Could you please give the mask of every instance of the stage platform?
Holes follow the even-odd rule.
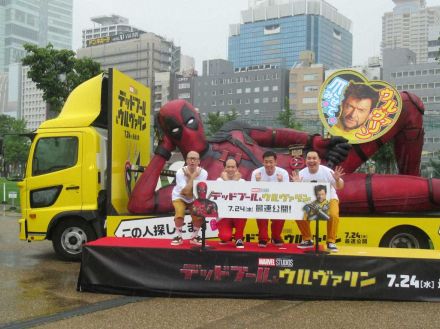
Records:
[[[191,245],[186,240],[182,246],[171,246],[169,239],[118,238],[108,237],[91,242],[84,246],[80,273],[78,280],[78,290],[83,291],[144,296],[179,296],[290,299],[336,299],[440,301],[440,251],[428,250],[340,247],[339,253],[307,252],[298,248],[296,244],[286,244],[281,249],[269,244],[267,248],[260,248],[254,243],[245,243],[245,249],[236,249],[234,245],[221,245],[216,241],[206,241],[210,249],[202,250]]]

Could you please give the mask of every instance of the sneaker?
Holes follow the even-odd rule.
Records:
[[[285,242],[281,239],[272,239],[271,241],[273,242],[271,243],[277,247],[283,247],[284,243]]]
[[[339,251],[336,244],[334,243],[329,242],[328,244],[327,242],[327,250],[331,252],[337,252]]]
[[[242,240],[241,239],[237,239],[239,240],[236,240],[235,244],[236,248],[240,248],[240,249],[244,248],[244,245]]]
[[[198,236],[194,237],[190,239],[190,244],[195,245],[202,245],[202,238],[201,238]]]
[[[178,246],[176,245],[181,245],[183,244],[183,240],[182,237],[178,236],[177,236],[173,238],[171,242],[171,245]]]
[[[312,248],[314,247],[314,243],[313,240],[304,240],[299,244],[297,246],[298,248],[303,249],[307,249]]]
[[[267,246],[267,241],[263,240],[260,240],[258,243],[258,247],[262,248],[266,248]]]

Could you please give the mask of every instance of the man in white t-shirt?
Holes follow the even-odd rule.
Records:
[[[303,169],[298,173],[294,171],[291,177],[294,182],[307,182],[330,183],[330,191],[329,214],[330,219],[327,222],[327,250],[334,252],[338,251],[336,244],[337,231],[339,220],[339,201],[336,190],[344,188],[344,182],[341,177],[345,174],[342,167],[336,166],[334,171],[327,167],[320,164],[321,162],[318,154],[314,151],[309,151],[306,156],[306,168]],[[310,229],[310,224],[309,220],[296,220],[297,224],[301,232],[302,237],[302,241],[297,247],[303,249],[312,248],[314,246]]]
[[[206,180],[208,176],[208,172],[200,167],[200,154],[194,151],[190,151],[187,155],[186,160],[186,166],[180,169],[176,173],[176,184],[172,192],[172,201],[175,211],[175,216],[174,220],[177,234],[172,240],[171,245],[179,245],[183,244],[182,234],[184,222],[185,210],[191,208],[193,201],[194,203],[193,188],[193,184],[195,180]],[[194,230],[190,240],[190,244],[201,245],[201,239],[198,235],[203,219],[193,215],[191,215]]]
[[[289,177],[288,172],[284,169],[276,166],[277,162],[276,163],[277,156],[275,152],[271,151],[266,151],[263,155],[263,167],[258,168],[253,171],[251,177],[251,181],[280,182],[289,182]],[[272,243],[278,247],[282,247],[284,243],[281,234],[284,224],[284,220],[271,220]],[[268,234],[268,219],[257,219],[257,224],[259,231],[259,241],[258,246],[263,248],[266,247],[269,239]]]

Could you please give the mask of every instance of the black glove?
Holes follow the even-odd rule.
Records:
[[[328,167],[332,168],[345,160],[352,146],[348,142],[348,140],[340,136],[332,136],[329,143],[328,147],[328,151],[326,155],[327,165]]]

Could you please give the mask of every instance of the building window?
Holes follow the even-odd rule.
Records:
[[[313,104],[317,103],[317,98],[315,97],[305,97],[304,99],[303,97],[302,103],[305,104]]]
[[[242,94],[242,89],[240,88],[236,90],[237,95],[238,94]]]
[[[317,80],[318,78],[318,74],[304,74],[303,79],[306,81]]]
[[[251,88],[247,87],[249,88],[245,88],[245,93],[250,93],[251,92]]]
[[[263,92],[268,92],[269,90],[269,86],[264,86],[263,88]]]
[[[278,101],[278,97],[272,97],[272,103],[277,103]]]
[[[273,85],[275,86],[272,86],[272,91],[278,91],[279,89],[277,85]]]
[[[254,90],[254,92],[257,92],[255,93],[260,92],[260,87],[255,87]]]
[[[304,92],[314,92],[319,90],[319,87],[317,86],[310,85],[308,86],[304,86]]]
[[[255,98],[254,100],[254,104],[256,104],[260,103],[260,99],[259,98]]]
[[[260,114],[260,110],[258,109],[254,109],[253,113],[254,111],[254,114]]]

